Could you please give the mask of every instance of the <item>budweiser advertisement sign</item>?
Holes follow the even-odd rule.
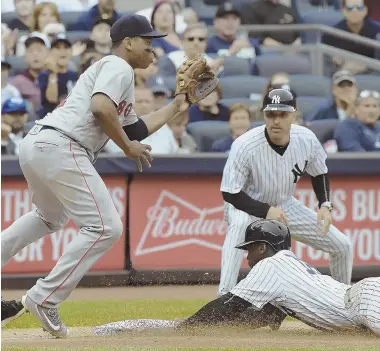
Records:
[[[220,177],[179,177],[136,177],[130,185],[130,235],[132,264],[137,269],[156,269],[163,268],[174,269],[191,268],[195,269],[220,268],[222,246],[228,228],[224,221],[223,202],[219,189],[220,185]],[[355,265],[380,265],[380,192],[377,177],[355,178],[332,177],[332,200],[335,206],[333,216],[335,226],[349,236],[354,245]],[[328,266],[328,255],[299,242],[293,242],[293,250],[298,257],[316,266]],[[299,182],[295,197],[308,207],[317,209],[317,202],[309,180],[305,178]],[[245,261],[242,266],[247,267]]]
[[[71,220],[63,229],[42,238],[32,243],[23,249],[14,256],[7,265],[2,268],[2,273],[44,273],[48,272],[53,268],[67,246],[78,234],[78,228]],[[33,209],[33,207],[27,185],[23,178],[14,179],[2,178],[2,192],[1,205],[2,231],[9,227],[16,219]],[[124,269],[125,265],[125,247],[124,243],[126,239],[125,230],[122,236],[91,269],[93,271],[100,271]],[[115,206],[119,213],[125,226],[127,184],[124,176],[106,176],[104,180],[109,190]],[[29,228],[25,228],[26,233]]]

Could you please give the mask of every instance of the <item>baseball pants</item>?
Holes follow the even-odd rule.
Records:
[[[317,214],[312,210],[304,206],[297,199],[293,198],[280,206],[288,218],[290,231],[293,239],[309,245],[314,248],[329,253],[330,259],[330,270],[333,278],[345,284],[350,284],[353,264],[353,256],[351,244],[349,238],[332,225],[327,236],[322,233],[323,228],[317,224]],[[234,249],[237,244],[244,241],[246,228],[249,224],[258,219],[257,218],[237,209],[229,203],[225,203],[225,219],[228,224],[228,229],[222,250],[221,273],[220,283],[218,291],[218,295],[220,296],[228,292],[237,284],[237,280],[244,253],[242,250]]]
[[[366,278],[353,285],[351,289],[347,292],[345,302],[346,308],[349,310],[350,316],[354,321],[360,325],[366,326],[376,334],[380,335],[380,276],[375,278]]]
[[[78,234],[67,247],[48,276],[40,280],[26,293],[34,302],[45,307],[53,308],[68,297],[84,275],[105,252],[120,238],[123,228],[121,220],[105,184],[91,163],[85,149],[78,144],[54,130],[45,129],[34,135],[29,134],[21,141],[19,159],[20,165],[28,184],[32,199],[36,209],[26,214],[18,219],[1,234],[1,252],[2,266],[6,264],[16,253],[29,244],[64,227],[70,217],[80,229]]]

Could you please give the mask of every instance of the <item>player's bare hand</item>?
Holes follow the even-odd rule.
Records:
[[[141,144],[140,142],[136,141],[131,141],[128,145],[126,150],[124,152],[126,156],[136,161],[139,171],[140,172],[142,172],[142,164],[145,163],[150,169],[151,165],[151,161],[153,160],[152,156],[150,152],[153,148],[149,145],[145,144]]]
[[[326,236],[328,232],[331,224],[332,224],[332,218],[331,213],[327,207],[323,207],[323,205],[319,210],[317,214],[317,220],[318,224],[323,225],[323,232]]]
[[[279,208],[274,207],[270,207],[270,208],[267,214],[266,219],[270,219],[277,220],[285,224],[286,225],[288,225],[288,220],[284,212]]]
[[[176,104],[179,111],[179,112],[183,112],[187,110],[188,109],[190,105],[189,102],[188,102],[185,94],[180,94],[176,96],[174,100]]]

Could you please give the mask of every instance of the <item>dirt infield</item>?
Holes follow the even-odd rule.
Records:
[[[126,333],[115,336],[100,337],[94,335],[92,328],[70,328],[70,338],[65,340],[53,339],[39,329],[10,329],[2,331],[2,347],[11,347],[56,348],[69,349],[89,347],[93,347],[109,349],[119,347],[145,347],[155,349],[159,348],[164,349],[178,347],[190,347],[197,349],[204,347],[229,347],[233,348],[242,347],[271,347],[279,349],[297,347],[323,348],[327,347],[332,348],[339,347],[348,350],[355,347],[360,347],[364,349],[377,346],[380,351],[380,339],[367,335],[331,335],[314,330],[298,322],[285,321],[280,330],[275,332],[268,329],[254,330],[233,328],[208,330],[196,335],[188,333],[182,334],[167,329],[141,332]],[[110,299],[177,298],[206,298],[213,299],[216,295],[216,286],[210,286],[169,286],[167,287],[117,288],[95,289],[77,289],[70,298],[80,300],[102,300],[106,297]],[[16,291],[3,291],[3,299],[19,297],[24,292]]]

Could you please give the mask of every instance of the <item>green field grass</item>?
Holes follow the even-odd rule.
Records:
[[[168,319],[183,318],[189,316],[210,300],[204,299],[188,299],[184,300],[162,299],[158,300],[150,299],[142,299],[140,300],[118,300],[96,301],[65,301],[60,306],[59,312],[62,319],[67,326],[74,326],[78,327],[89,326],[95,326],[111,322],[130,319],[142,319],[146,318],[153,319]],[[26,313],[21,317],[6,326],[6,328],[36,328],[40,327],[39,321],[32,315]]]

